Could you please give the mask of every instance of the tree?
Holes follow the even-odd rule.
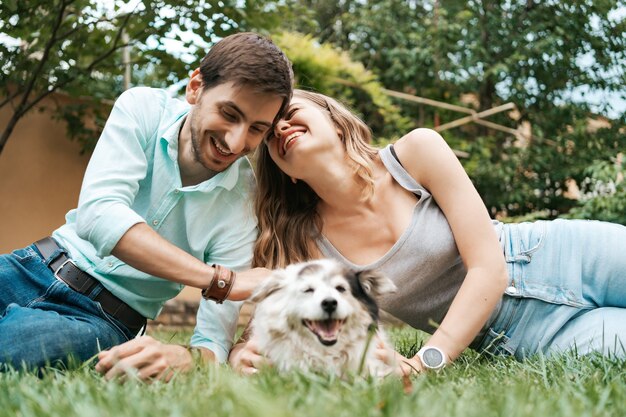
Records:
[[[0,8],[0,34],[4,35],[4,42],[0,42],[0,60],[2,68],[0,75],[0,107],[10,106],[13,114],[0,136],[0,154],[18,121],[30,110],[55,91],[63,91],[73,96],[89,96],[95,99],[114,98],[122,91],[123,65],[121,51],[125,46],[132,47],[132,64],[135,69],[134,77],[155,86],[165,86],[185,78],[210,45],[220,38],[236,32],[253,29],[263,31],[278,25],[279,19],[289,15],[287,4],[277,5],[269,1],[210,0],[205,2],[166,0],[138,0],[132,8],[120,1],[108,2],[93,0],[4,0]],[[89,149],[94,143],[98,133],[84,128],[81,115],[87,111],[83,104],[74,107],[53,109],[55,114],[68,122],[69,128]],[[167,43],[178,43],[177,51],[166,48]]]
[[[469,125],[443,133],[453,147],[470,152],[471,157],[463,162],[492,213],[520,214],[547,209],[551,217],[568,210],[577,203],[564,197],[567,180],[582,181],[592,156],[607,160],[626,148],[625,136],[620,128],[624,126],[624,115],[612,113],[611,127],[590,134],[586,131],[587,119],[596,117],[591,111],[610,111],[608,100],[593,108],[589,102],[573,99],[572,90],[620,93],[625,98],[626,72],[626,18],[618,12],[621,2],[614,0],[575,0],[564,2],[545,0],[440,0],[314,1],[302,0],[319,24],[301,26],[324,42],[329,41],[347,51],[374,73],[385,87],[462,105],[462,96],[469,94],[475,97],[476,111],[513,101],[520,111],[514,120],[506,112],[493,117],[493,121],[516,128],[518,123],[529,122],[533,133],[526,143],[521,143],[516,137],[481,126]],[[404,114],[412,117],[418,125],[431,126],[457,118],[458,114],[399,102]]]
[[[382,90],[382,86],[373,73],[365,69],[362,64],[351,59],[347,53],[336,48],[329,44],[321,43],[313,37],[290,32],[285,32],[275,36],[275,40],[291,61],[293,66],[297,87],[320,92],[340,100],[365,119],[376,137],[380,139],[390,137],[409,128],[409,121],[401,115],[399,109]]]

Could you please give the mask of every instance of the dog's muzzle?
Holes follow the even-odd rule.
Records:
[[[330,315],[331,314],[337,309],[338,304],[336,299],[332,298],[328,298],[324,299],[321,303],[322,310]]]

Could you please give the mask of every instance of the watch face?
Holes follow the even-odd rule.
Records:
[[[425,365],[432,367],[437,367],[441,365],[444,359],[441,352],[438,349],[428,348],[424,350],[422,355]]]

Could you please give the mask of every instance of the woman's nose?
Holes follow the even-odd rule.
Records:
[[[280,119],[276,125],[275,130],[275,134],[278,136],[287,130],[290,126],[290,124],[286,121],[284,119]]]

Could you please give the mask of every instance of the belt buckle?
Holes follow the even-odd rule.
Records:
[[[66,284],[68,284],[64,279],[59,276],[59,272],[69,263],[73,265],[73,266],[77,268],[76,264],[70,259],[68,257],[59,267],[55,272],[54,270],[54,277],[58,280]]]

